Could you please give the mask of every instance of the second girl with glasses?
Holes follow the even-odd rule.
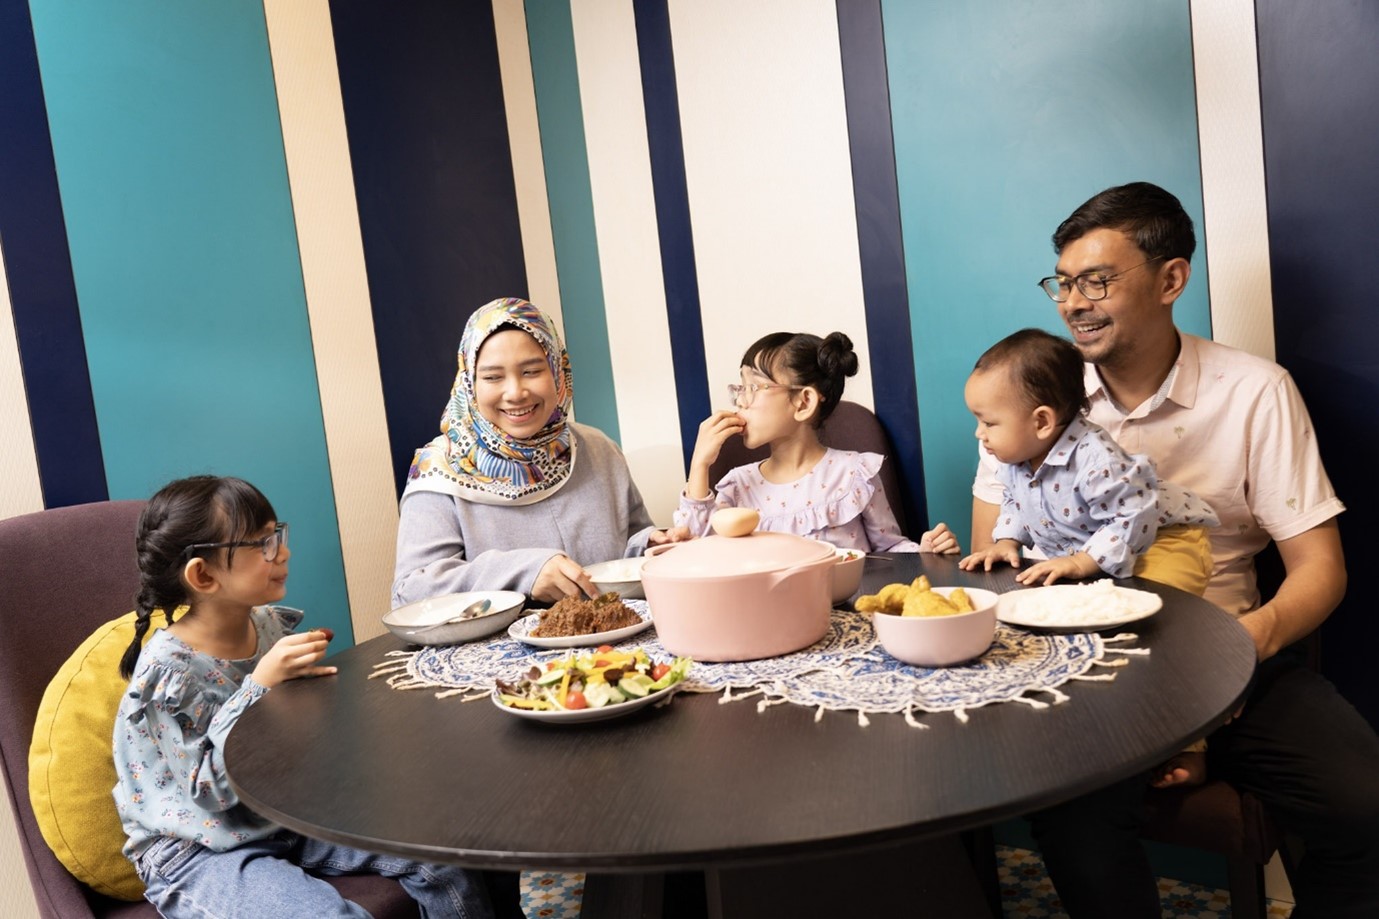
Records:
[[[171,482],[150,499],[137,526],[136,551],[140,572],[136,636],[121,663],[121,675],[132,679],[117,712],[113,740],[117,783],[113,793],[127,838],[123,851],[146,886],[145,896],[162,915],[269,916],[364,916],[368,913],[315,876],[372,873],[396,878],[426,916],[484,919],[493,915],[483,879],[458,867],[422,864],[318,841],[287,831],[241,804],[225,771],[224,743],[239,716],[266,693],[287,680],[332,675],[337,668],[319,665],[331,636],[325,629],[294,633],[304,614],[276,604],[285,597],[289,558],[286,528],[262,493],[242,479],[198,476]],[[140,648],[155,609],[170,611],[187,609]]]
[[[942,522],[915,543],[903,536],[880,483],[881,455],[828,448],[820,442],[817,431],[841,400],[846,378],[857,373],[858,361],[849,336],[836,331],[823,338],[811,334],[780,332],[767,335],[748,348],[741,362],[741,383],[729,386],[736,410],[717,411],[701,424],[691,460],[687,486],[674,519],[696,536],[708,535],[710,513],[721,507],[752,507],[760,513],[759,529],[817,538],[841,547],[866,551],[921,551],[951,554],[959,552],[956,538]],[[729,437],[740,435],[748,448],[770,446],[768,459],[732,469],[717,484],[709,482],[709,471]]]

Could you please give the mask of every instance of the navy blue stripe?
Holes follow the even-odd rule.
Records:
[[[0,145],[0,234],[45,508],[105,500],[109,497],[80,317],[29,8],[27,0],[0,0]]]
[[[651,167],[671,347],[674,358],[674,371],[684,463],[687,473],[700,422],[711,412],[694,247],[688,199],[672,41],[666,0],[634,0],[634,8]]]
[[[1379,513],[1379,494],[1372,485],[1375,456],[1379,454],[1379,375],[1374,366],[1379,343],[1372,267],[1379,242],[1379,172],[1379,107],[1375,103],[1375,87],[1379,86],[1379,56],[1374,55],[1374,36],[1379,33],[1379,5],[1328,0],[1302,5],[1280,0],[1257,0],[1256,9],[1270,257],[1277,359],[1294,377],[1306,400],[1328,474],[1349,511],[1337,518],[1351,570],[1358,573],[1379,550],[1379,542],[1370,523]],[[1379,724],[1379,692],[1370,676],[1373,670],[1372,601],[1363,593],[1353,590],[1324,626],[1323,671],[1374,726]]]
[[[455,377],[457,348],[466,318],[476,308],[499,296],[527,296],[527,282],[493,16],[491,4],[426,0],[390,5],[364,0],[331,0],[330,7],[373,312],[391,454],[400,490],[415,449],[438,433],[438,421]]]
[[[880,0],[836,0],[866,319],[876,414],[892,439],[905,501],[904,514],[909,528],[915,535],[928,526],[908,296]]]

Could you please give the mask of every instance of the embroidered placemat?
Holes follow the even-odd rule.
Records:
[[[923,668],[897,661],[879,646],[870,617],[847,610],[833,610],[828,633],[814,646],[780,657],[754,661],[717,663],[695,661],[681,691],[723,693],[723,702],[757,696],[759,711],[775,704],[792,703],[816,708],[816,719],[828,711],[854,711],[864,725],[868,714],[900,713],[915,727],[925,726],[913,718],[916,712],[952,712],[965,722],[967,710],[995,703],[1014,701],[1040,708],[1068,700],[1059,687],[1071,680],[1111,680],[1115,673],[1088,673],[1094,667],[1112,668],[1125,665],[1128,655],[1149,654],[1148,650],[1122,646],[1138,637],[1128,633],[1105,638],[1094,633],[1057,634],[1030,632],[998,623],[993,644],[981,657],[957,667]],[[396,689],[436,689],[438,696],[486,697],[498,678],[511,680],[530,668],[567,657],[572,650],[536,648],[502,634],[484,642],[392,652],[374,671]],[[673,657],[663,648],[653,627],[613,646],[622,650],[642,647],[655,660]],[[1106,660],[1107,644],[1123,645],[1110,650],[1114,657]],[[640,610],[645,601],[626,601]]]

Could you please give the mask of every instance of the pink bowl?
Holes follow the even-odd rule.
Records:
[[[996,619],[995,610],[998,595],[991,591],[973,588],[963,588],[975,606],[975,611],[945,616],[923,617],[906,617],[878,612],[872,615],[879,642],[890,655],[906,663],[927,667],[946,667],[978,657],[989,648],[994,637]],[[934,587],[935,592],[947,596],[954,588]]]
[[[865,561],[865,553],[858,550],[836,548],[837,561],[832,570],[831,599],[834,604],[844,603],[854,596],[860,587]]]

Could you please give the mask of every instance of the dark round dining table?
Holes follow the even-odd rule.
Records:
[[[243,714],[226,742],[226,771],[242,802],[290,829],[329,841],[415,858],[489,869],[533,868],[610,874],[702,870],[750,890],[755,867],[821,864],[819,856],[871,860],[871,853],[984,826],[1072,798],[1151,767],[1222,723],[1245,696],[1256,663],[1253,642],[1234,618],[1198,597],[1152,582],[1133,579],[1117,583],[1160,594],[1164,602],[1158,614],[1120,629],[1138,634],[1137,647],[1149,650],[1114,670],[1114,681],[1065,683],[1066,702],[1040,708],[1009,702],[971,709],[966,722],[948,712],[920,714],[921,730],[897,714],[872,714],[863,726],[855,714],[780,704],[759,712],[753,700],[723,702],[719,693],[678,693],[670,704],[609,721],[558,726],[512,718],[484,699],[437,698],[434,690],[399,690],[369,676],[390,651],[409,647],[391,635],[371,639],[332,657],[337,676],[281,684]],[[934,584],[1015,590],[1014,571],[962,572],[953,557],[897,553],[867,558],[862,593],[926,573]]]

